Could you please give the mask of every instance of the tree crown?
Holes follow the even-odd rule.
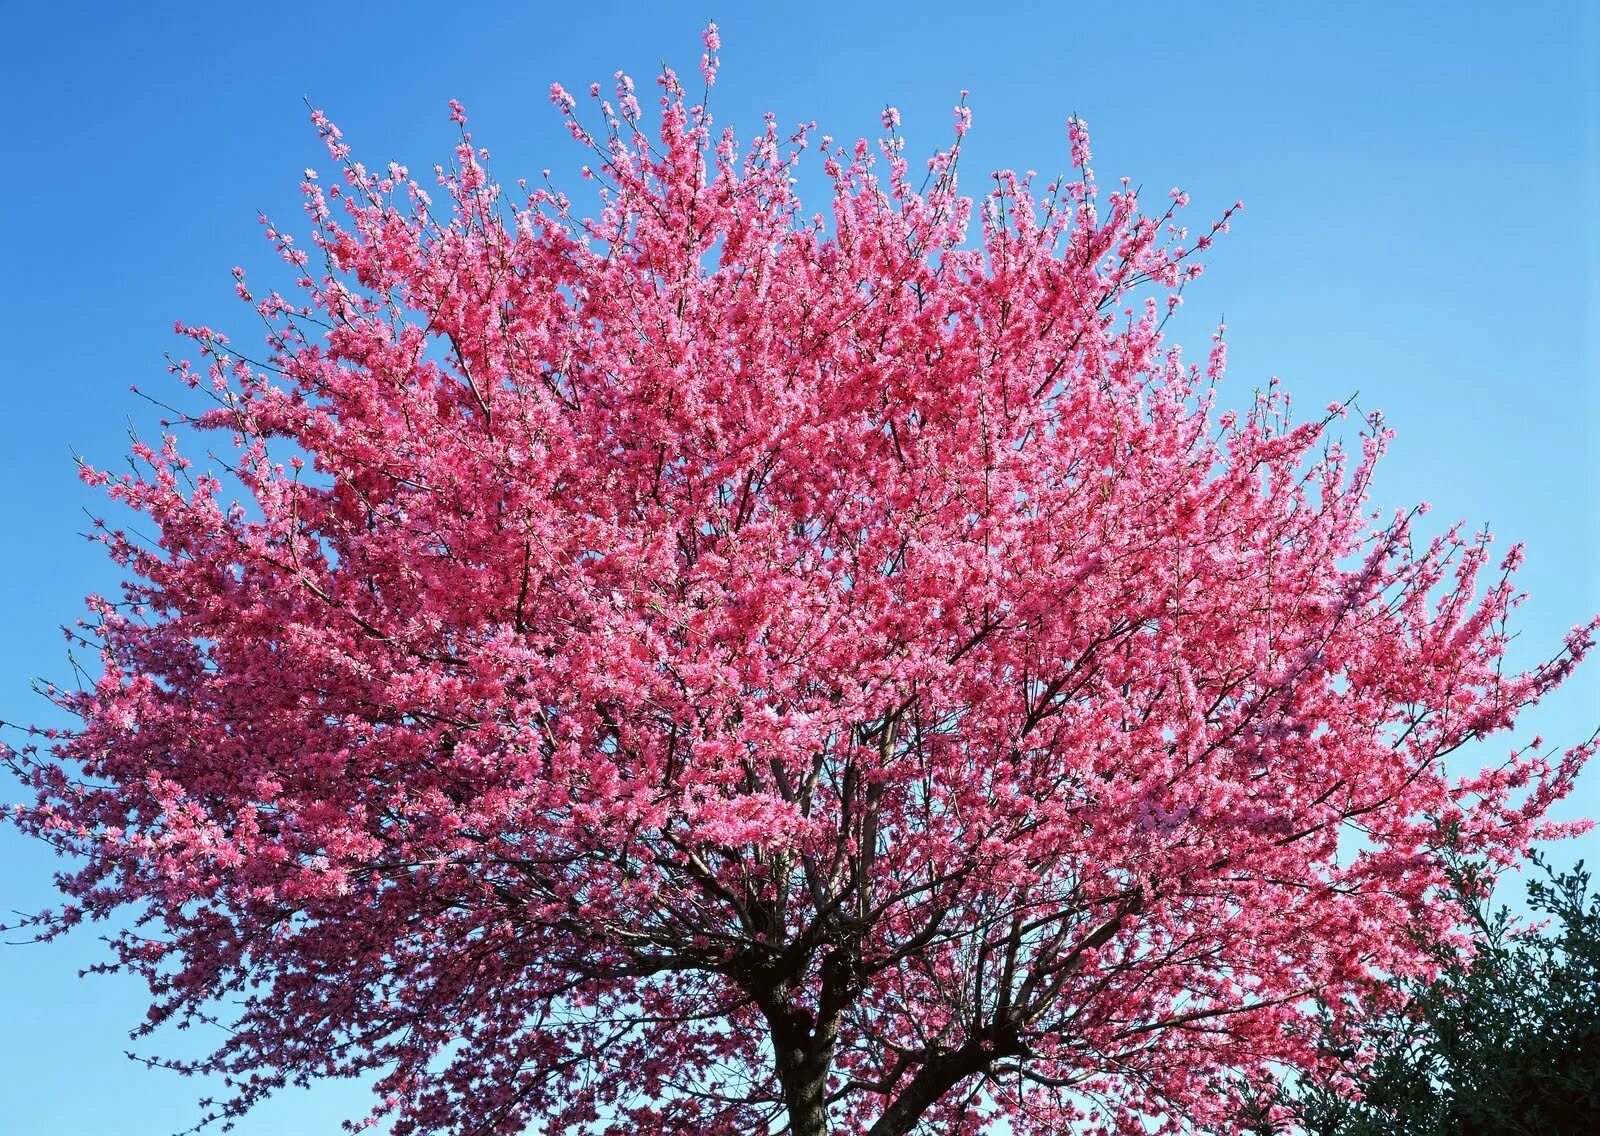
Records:
[[[1188,365],[1161,332],[1223,220],[1192,239],[1177,222],[1180,192],[1150,216],[1129,184],[1101,193],[1081,122],[1069,128],[1074,173],[1048,184],[1003,171],[977,202],[957,190],[961,136],[914,175],[890,111],[878,147],[767,127],[742,148],[667,69],[654,135],[624,77],[589,131],[567,92],[552,89],[598,189],[591,217],[553,186],[505,190],[467,129],[431,192],[400,167],[367,170],[323,115],[313,115],[342,176],[304,181],[312,245],[266,227],[303,289],[297,298],[236,286],[269,329],[258,361],[208,327],[182,327],[198,354],[172,370],[213,404],[178,419],[131,475],[83,474],[156,524],[156,540],[98,532],[129,581],[74,632],[101,653],[102,676],[54,695],[80,725],[9,759],[38,795],[14,820],[80,858],[42,932],[133,909],[112,961],[150,981],[150,1023],[226,1021],[231,1030],[198,1068],[231,1076],[230,1118],[282,1084],[380,1070],[378,1111],[401,1133],[629,1132],[975,1133],[999,1115],[1023,1135],[1082,1121],[1131,1132],[1150,1114],[1174,1127],[1224,1114],[1217,1076],[1322,1060],[1302,1029],[1309,1001],[1383,1000],[1389,979],[1436,965],[1408,930],[1458,920],[1433,849],[1446,825],[1471,852],[1505,864],[1560,827],[1542,819],[1594,747],[1517,750],[1502,767],[1453,780],[1444,757],[1509,726],[1589,649],[1592,623],[1549,662],[1519,675],[1503,668],[1517,549],[1495,562],[1487,534],[1416,535],[1417,510],[1378,516],[1367,493],[1389,432],[1371,417],[1353,454],[1329,432],[1345,408],[1297,424],[1275,384],[1239,413],[1218,409],[1223,343]],[[805,214],[792,179],[805,150],[816,149],[833,188],[826,216]],[[231,458],[193,467],[179,436],[231,439]]]

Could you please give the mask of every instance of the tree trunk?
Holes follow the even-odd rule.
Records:
[[[767,1020],[775,1056],[776,1069],[789,1119],[791,1136],[827,1136],[827,1084],[832,1068],[842,1015],[858,990],[853,947],[830,950],[821,965],[821,988],[815,1013],[792,1002],[793,985],[781,984],[768,987],[756,995],[756,1001]]]
[[[827,1136],[826,1087],[826,1068],[810,1060],[802,1065],[798,1077],[784,1079],[784,1092],[792,1136]]]
[[[807,1013],[784,1007],[770,1015],[777,1070],[789,1118],[791,1136],[827,1136],[827,1080],[832,1062],[836,1028],[828,1026],[814,1027]]]

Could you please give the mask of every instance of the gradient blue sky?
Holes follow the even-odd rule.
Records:
[[[753,132],[764,109],[842,137],[874,133],[883,105],[899,105],[913,152],[946,141],[956,93],[969,87],[976,119],[962,170],[1063,167],[1068,113],[1090,121],[1100,175],[1191,191],[1196,221],[1243,197],[1248,207],[1189,296],[1178,337],[1196,345],[1225,312],[1235,395],[1277,373],[1305,409],[1350,395],[1386,411],[1400,435],[1378,485],[1384,503],[1434,502],[1434,521],[1460,517],[1530,543],[1519,657],[1529,662],[1600,604],[1597,346],[1600,252],[1596,73],[1600,42],[1580,3],[1183,4],[825,3],[691,5],[629,1],[620,4],[13,5],[0,78],[7,110],[0,362],[0,719],[49,720],[28,679],[68,674],[58,625],[76,616],[84,593],[114,588],[114,572],[79,535],[93,497],[76,481],[69,446],[106,465],[125,450],[127,421],[153,431],[155,412],[128,392],[133,381],[159,392],[174,318],[249,331],[231,295],[230,266],[270,267],[255,213],[298,220],[298,171],[326,161],[306,121],[303,94],[327,109],[369,166],[397,158],[420,170],[449,157],[448,98],[463,99],[502,177],[570,172],[582,161],[545,99],[552,79],[579,91],[621,66],[645,83],[664,57],[692,73],[706,16],[722,23],[724,68],[713,102],[720,119]],[[145,1004],[133,980],[75,977],[98,952],[90,931],[52,947],[0,947],[0,1132],[21,1136],[163,1136],[190,1126],[203,1085],[132,1065],[121,1054]],[[241,1134],[330,1133],[367,1103],[356,1087],[291,1092],[238,1127]],[[0,912],[47,903],[51,861],[0,831]],[[1554,741],[1576,741],[1600,721],[1600,663],[1528,722]],[[1600,813],[1600,768],[1593,769],[1565,814]],[[1600,851],[1594,835],[1553,851],[1559,862]]]

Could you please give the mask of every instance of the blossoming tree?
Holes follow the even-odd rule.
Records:
[[[176,1066],[229,1079],[210,1115],[231,1119],[283,1084],[370,1074],[380,1097],[369,1122],[408,1133],[975,1134],[1169,1130],[1226,1116],[1239,1082],[1316,1058],[1310,1004],[1366,1005],[1431,962],[1407,932],[1457,921],[1434,850],[1441,842],[1505,864],[1560,827],[1544,820],[1593,745],[1548,760],[1531,747],[1463,781],[1442,768],[1452,750],[1507,729],[1589,649],[1592,623],[1526,674],[1503,668],[1517,552],[1491,561],[1487,535],[1413,536],[1418,509],[1380,517],[1367,493],[1388,432],[1372,418],[1349,456],[1332,434],[1342,409],[1296,424],[1276,386],[1239,414],[1213,403],[1224,348],[1189,366],[1161,331],[1221,223],[1192,240],[1175,221],[1182,194],[1148,216],[1130,187],[1098,191],[1081,123],[1069,129],[1074,173],[1046,186],[1003,172],[977,203],[956,189],[964,106],[950,147],[913,174],[890,111],[877,147],[767,128],[743,147],[665,70],[658,130],[647,131],[628,80],[588,118],[553,88],[599,191],[592,217],[552,187],[497,186],[465,126],[438,203],[403,168],[365,169],[322,115],[313,116],[343,177],[305,180],[312,246],[268,227],[304,294],[238,292],[268,325],[259,361],[203,326],[174,372],[205,398],[123,477],[85,468],[86,479],[155,523],[151,542],[106,525],[97,532],[129,579],[73,633],[99,650],[103,675],[55,697],[79,724],[7,757],[34,794],[12,820],[74,857],[39,934],[121,913],[109,964],[149,980],[149,1022],[224,1024],[214,1054]],[[811,146],[833,187],[827,215],[803,212],[793,175]],[[193,467],[177,434],[218,437],[221,456]]]

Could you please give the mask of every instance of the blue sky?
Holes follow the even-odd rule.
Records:
[[[1597,29],[1582,4],[1181,4],[687,4],[415,5],[19,5],[8,17],[1,71],[10,169],[0,185],[5,270],[0,276],[0,535],[0,719],[43,720],[28,679],[68,673],[59,625],[78,615],[84,593],[114,588],[114,572],[79,535],[95,499],[76,481],[70,449],[108,465],[125,450],[127,422],[153,431],[157,414],[128,391],[133,382],[160,393],[173,319],[248,331],[231,293],[230,267],[271,268],[255,214],[299,221],[298,171],[324,162],[301,97],[325,107],[369,166],[397,159],[419,170],[449,158],[448,98],[461,98],[501,177],[571,172],[583,161],[545,99],[552,79],[578,91],[624,67],[645,84],[663,58],[692,73],[705,18],[718,18],[725,46],[714,110],[749,133],[766,109],[841,137],[875,133],[883,105],[898,105],[912,152],[946,142],[956,94],[969,87],[975,119],[962,170],[1063,167],[1069,113],[1090,121],[1100,176],[1191,191],[1197,222],[1242,196],[1248,207],[1189,296],[1178,337],[1196,347],[1225,313],[1235,395],[1277,374],[1308,410],[1359,391],[1363,407],[1382,407],[1400,436],[1377,486],[1384,504],[1431,500],[1436,522],[1459,517],[1529,543],[1519,658],[1529,662],[1600,605],[1600,345],[1600,151]],[[0,1131],[26,1136],[164,1136],[192,1125],[202,1085],[132,1065],[121,1054],[145,1004],[133,980],[75,977],[98,954],[92,931],[49,948],[0,946]],[[367,1102],[351,1085],[285,1095],[238,1127],[244,1135],[330,1132]],[[1527,723],[1554,741],[1576,741],[1600,721],[1600,661]],[[0,831],[0,911],[47,903],[51,861]],[[1599,766],[1563,811],[1600,813]],[[1600,852],[1594,835],[1552,851],[1558,863]]]

